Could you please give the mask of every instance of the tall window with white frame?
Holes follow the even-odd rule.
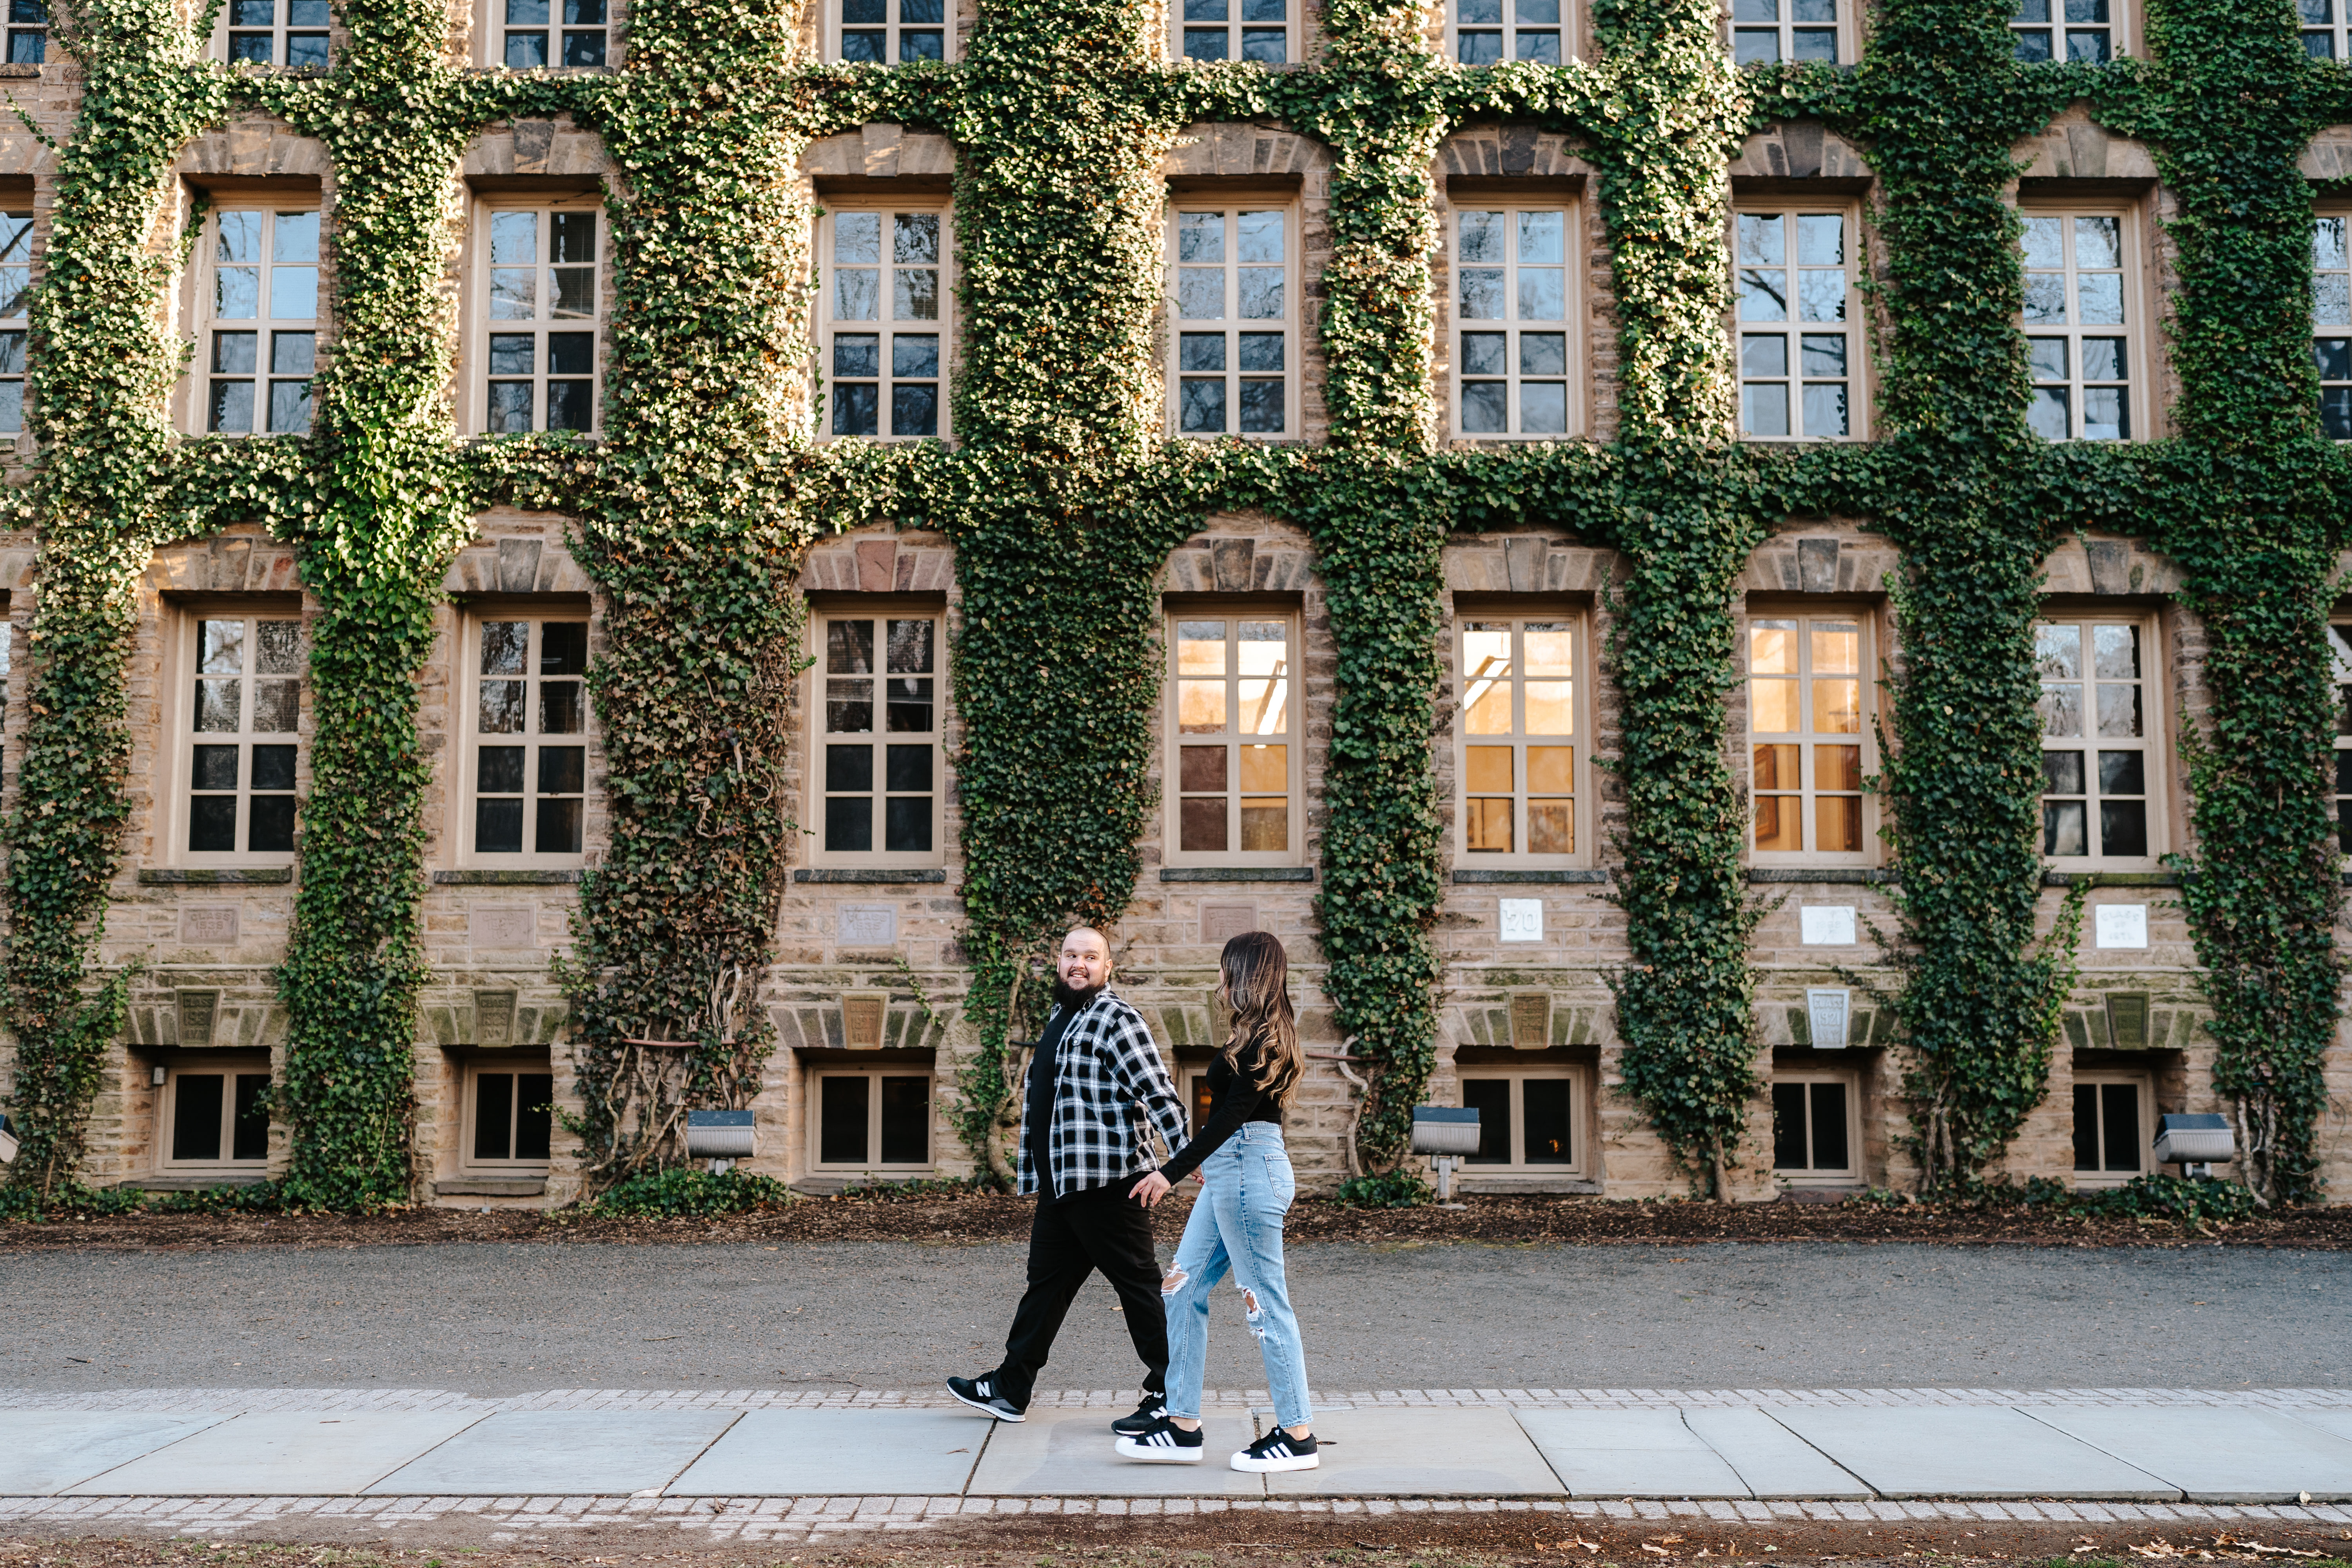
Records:
[[[2072,616],[2042,621],[2036,626],[2036,658],[2042,735],[2042,854],[2061,864],[2151,864],[2158,848],[2151,777],[2160,755],[2152,740],[2158,727],[2147,675],[2152,666],[2153,626],[2144,621]]]
[[[2314,341],[2313,360],[2320,384],[2319,410],[2323,436],[2331,440],[2352,440],[2352,247],[2347,247],[2347,228],[2352,223],[2344,214],[2320,216],[2314,220],[2312,270]]]
[[[184,852],[196,864],[290,862],[295,848],[300,692],[307,659],[302,625],[298,616],[224,612],[186,615],[182,668],[191,670],[189,717],[182,730],[179,773],[186,784]]]
[[[2060,58],[2077,63],[2102,63],[2121,51],[2120,0],[2018,0],[2018,8],[2011,22],[2016,59],[2029,63]]]
[[[2152,1086],[2147,1075],[2120,1072],[2076,1072],[2073,1090],[2074,1170],[2078,1186],[2119,1184],[2145,1173],[2148,1139],[2142,1133],[2149,1120],[2147,1110]]]
[[[1459,404],[1458,432],[1466,437],[1543,437],[1567,434],[1572,419],[1570,374],[1572,275],[1568,248],[1574,232],[1571,210],[1561,206],[1507,206],[1499,205],[1459,207],[1454,216]]]
[[[872,63],[938,61],[947,58],[947,37],[943,0],[840,0],[839,59],[851,63]]]
[[[1742,434],[1753,439],[1842,439],[1856,434],[1853,395],[1858,357],[1847,318],[1852,278],[1850,213],[1742,210],[1735,214],[1735,264]]]
[[[24,430],[26,374],[27,367],[28,314],[34,215],[28,210],[0,212],[0,435],[16,435]]]
[[[1543,863],[1564,864],[1577,848],[1575,626],[1566,616],[1479,616],[1462,621],[1459,644],[1462,847],[1466,857],[1521,857]]]
[[[1578,1110],[1577,1079],[1571,1072],[1556,1068],[1509,1069],[1465,1065],[1459,1068],[1461,1104],[1478,1110],[1479,1146],[1464,1163],[1486,1173],[1575,1174],[1581,1162],[1575,1127]]]
[[[823,720],[820,773],[823,857],[842,864],[903,864],[929,860],[940,846],[943,773],[940,664],[943,643],[940,616],[914,610],[871,615],[826,610],[816,629],[823,652],[820,683]]]
[[[46,46],[49,25],[47,0],[8,0],[7,64],[41,64],[46,62]]]
[[[467,849],[478,864],[576,864],[583,847],[587,711],[587,620],[577,615],[546,616],[499,612],[469,619],[469,727]]]
[[[829,343],[829,436],[908,439],[942,435],[943,386],[951,302],[943,285],[950,239],[948,210],[943,206],[920,210],[845,209],[830,212],[824,329]]]
[[[2302,40],[2308,55],[2315,58],[2330,59],[2347,57],[2344,19],[2338,0],[2297,0],[2297,11]]]
[[[1171,219],[1175,324],[1175,364],[1171,367],[1177,431],[1182,435],[1282,435],[1288,429],[1292,362],[1288,278],[1293,215],[1287,208],[1224,206],[1177,208]]]
[[[1733,0],[1733,52],[1736,64],[1800,61],[1837,62],[1840,58],[1838,0]]]
[[[2328,625],[2326,635],[2331,678],[2336,689],[2336,708],[2333,763],[2333,785],[2339,851],[2352,856],[2352,625],[2338,621]]]
[[[1509,60],[1557,66],[1574,57],[1565,0],[1453,0],[1454,58],[1462,65],[1485,66]]]
[[[291,68],[329,67],[330,0],[228,0],[223,32],[226,60],[232,63],[279,64]]]
[[[1265,64],[1283,64],[1294,58],[1291,36],[1291,6],[1296,0],[1181,0],[1181,47],[1183,58],[1202,61],[1244,60]]]
[[[2022,316],[2033,388],[2027,418],[2031,430],[2047,439],[2125,440],[2132,438],[2132,290],[2127,246],[2131,225],[2124,213],[2025,213],[2022,246],[2026,267]]]
[[[483,431],[493,434],[593,430],[596,426],[597,329],[601,315],[599,214],[592,205],[490,209],[486,213],[489,242],[484,262],[487,307]]]
[[[1864,621],[1850,613],[1845,615],[1759,616],[1748,623],[1748,710],[1755,851],[1759,857],[1807,857],[1858,863],[1865,853],[1864,776]]]
[[[488,0],[499,8],[503,24],[499,35],[501,52],[499,62],[514,70],[550,67],[601,70],[608,65],[609,35],[607,0]]]
[[[204,369],[201,429],[218,434],[303,434],[309,431],[318,330],[320,215],[317,210],[223,208],[209,215],[205,267],[198,283],[198,351]]]
[[[1177,784],[1172,796],[1177,861],[1199,865],[1276,864],[1295,860],[1300,846],[1299,787],[1302,766],[1297,682],[1297,625],[1293,616],[1247,610],[1221,614],[1186,609],[1171,616]]]

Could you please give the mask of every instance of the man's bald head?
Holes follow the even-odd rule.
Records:
[[[1065,933],[1055,971],[1064,984],[1076,991],[1095,991],[1107,984],[1112,966],[1108,939],[1103,932],[1090,926],[1079,926]]]

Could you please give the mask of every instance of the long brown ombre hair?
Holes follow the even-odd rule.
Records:
[[[1222,1055],[1230,1068],[1242,1049],[1255,1042],[1262,1053],[1262,1076],[1257,1086],[1280,1107],[1288,1107],[1303,1075],[1304,1062],[1297,1037],[1295,1012],[1287,990],[1287,953],[1272,933],[1253,931],[1230,939],[1221,953],[1221,972],[1232,1015],[1231,1031]]]

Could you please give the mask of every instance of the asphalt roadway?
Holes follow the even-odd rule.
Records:
[[[1290,1276],[1315,1386],[1328,1394],[1395,1388],[2168,1387],[2352,1387],[2352,1253],[2220,1248],[2087,1249],[1804,1243],[1575,1247],[1313,1245],[1292,1249]],[[476,1245],[186,1252],[37,1252],[1,1256],[0,1386],[63,1390],[150,1387],[435,1387],[491,1396],[548,1388],[919,1389],[993,1365],[1023,1276],[1020,1247],[826,1242],[777,1246]],[[1096,1278],[1075,1303],[1041,1389],[1132,1387],[1135,1366],[1113,1296]],[[1234,1296],[1213,1320],[1208,1386],[1243,1390],[1265,1382]]]

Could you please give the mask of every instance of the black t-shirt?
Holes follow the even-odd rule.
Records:
[[[1025,1096],[1024,1135],[1033,1169],[1036,1173],[1040,1202],[1052,1202],[1055,1196],[1049,1154],[1050,1129],[1056,1095],[1058,1047],[1077,1010],[1066,1004],[1058,1005],[1050,1017],[1030,1063]]]
[[[1255,1040],[1236,1052],[1231,1066],[1222,1051],[1213,1059],[1205,1076],[1212,1098],[1209,1115],[1199,1132],[1160,1169],[1171,1184],[1180,1182],[1248,1122],[1258,1121],[1282,1125],[1284,1114],[1279,1104],[1258,1086],[1263,1071],[1263,1053]]]

